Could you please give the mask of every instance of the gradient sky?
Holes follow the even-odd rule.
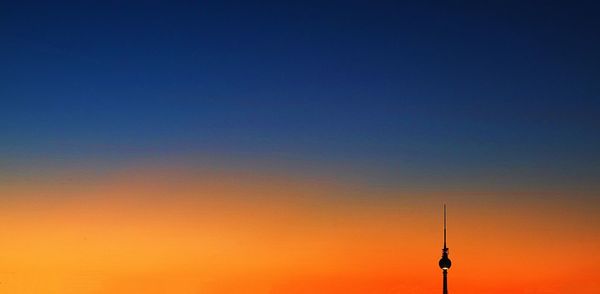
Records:
[[[463,293],[599,293],[600,286],[589,273],[600,260],[595,256],[600,226],[600,74],[599,5],[591,1],[461,1],[453,3],[382,1],[320,1],[240,3],[222,1],[1,1],[0,11],[0,217],[5,223],[0,233],[0,287],[11,293],[400,293],[428,293],[439,288],[439,213],[442,202],[449,203],[453,223],[451,289]],[[500,263],[489,274],[490,262]]]

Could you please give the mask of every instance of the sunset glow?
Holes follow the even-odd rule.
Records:
[[[453,290],[462,293],[532,293],[522,285],[541,293],[562,293],[566,290],[592,294],[598,282],[590,272],[599,259],[590,255],[600,238],[595,226],[599,218],[586,206],[564,206],[559,201],[543,200],[527,203],[517,198],[509,203],[477,200],[475,191],[460,194],[442,191],[413,191],[399,188],[387,189],[323,179],[302,179],[232,170],[210,171],[198,169],[153,167],[143,170],[127,169],[108,175],[83,178],[74,174],[51,179],[36,177],[21,181],[15,179],[3,182],[1,216],[3,241],[0,245],[0,252],[8,253],[0,261],[2,286],[8,293],[34,293],[40,289],[47,293],[397,293],[430,292],[438,289],[438,270],[435,266],[441,244],[440,204],[443,199],[452,206],[449,239],[452,256],[458,261],[451,272]],[[560,261],[547,256],[553,252],[561,252]]]

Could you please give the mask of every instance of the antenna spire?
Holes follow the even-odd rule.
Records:
[[[444,219],[443,226],[444,242],[444,248],[448,248],[446,246],[446,204],[444,204],[443,207],[443,211]]]

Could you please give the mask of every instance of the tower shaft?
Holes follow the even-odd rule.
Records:
[[[448,294],[447,279],[447,270],[443,270],[443,294]]]

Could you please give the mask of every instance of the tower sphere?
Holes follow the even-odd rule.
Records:
[[[451,262],[449,258],[445,255],[439,260],[439,267],[442,269],[446,269],[446,270],[450,268],[452,263]]]

